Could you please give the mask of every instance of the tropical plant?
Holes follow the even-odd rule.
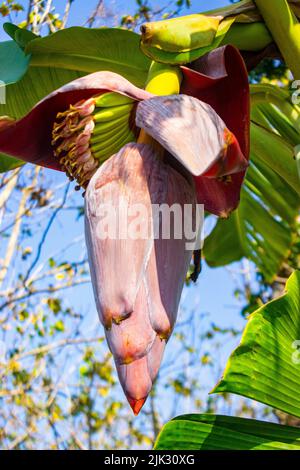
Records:
[[[174,327],[181,293],[191,260],[192,250],[187,248],[188,238],[177,238],[175,224],[171,227],[169,240],[163,239],[161,218],[153,219],[152,205],[191,206],[191,222],[196,225],[197,202],[203,205],[208,217],[217,216],[219,220],[205,241],[204,256],[209,266],[223,266],[246,257],[254,263],[265,283],[272,283],[286,264],[297,270],[299,265],[298,238],[300,191],[298,167],[300,110],[296,91],[292,100],[287,87],[278,88],[268,84],[252,84],[249,91],[248,72],[265,57],[281,58],[297,80],[299,77],[299,1],[244,0],[229,7],[211,12],[145,23],[141,27],[141,36],[131,31],[115,28],[86,29],[75,26],[40,38],[35,27],[31,31],[6,23],[5,30],[12,40],[0,44],[2,92],[6,102],[0,105],[0,167],[2,171],[14,170],[27,162],[64,172],[71,181],[76,180],[76,190],[84,189],[85,233],[96,306],[126,396],[135,414],[139,413],[156,379],[164,348]],[[238,393],[299,417],[297,399],[291,391],[296,383],[297,360],[293,363],[291,349],[298,342],[299,278],[297,271],[291,277],[284,297],[263,307],[251,316],[240,346],[234,354],[216,391]],[[300,433],[295,429],[219,416],[201,415],[181,417],[167,424],[158,438],[156,448],[298,448]],[[141,224],[149,228],[146,236],[131,240],[127,237],[100,237],[103,216],[98,212],[102,204],[109,204],[115,210],[125,204],[126,212],[119,220],[119,227],[128,226],[135,202],[148,209]],[[193,281],[199,272],[199,247],[193,239],[194,256]],[[22,282],[28,283],[30,271]]]

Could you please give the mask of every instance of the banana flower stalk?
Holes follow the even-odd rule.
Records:
[[[158,371],[165,345],[175,324],[180,297],[192,253],[186,246],[186,235],[178,239],[173,226],[168,240],[162,237],[160,222],[158,222],[158,237],[154,237],[152,206],[165,204],[169,207],[176,203],[181,209],[187,204],[192,207],[191,218],[194,223],[197,202],[202,203],[209,212],[225,217],[238,205],[241,185],[248,165],[249,147],[249,93],[247,75],[243,61],[237,50],[229,46],[213,52],[181,70],[183,77],[181,95],[158,96],[136,87],[122,77],[112,72],[97,72],[76,80],[60,88],[42,100],[23,118],[16,121],[6,116],[0,117],[0,151],[33,163],[65,172],[70,179],[74,179],[85,191],[85,228],[91,276],[99,318],[104,326],[108,343],[114,357],[121,384],[135,415],[139,412],[149,393]],[[104,226],[98,209],[107,203],[116,209],[125,206],[127,211],[119,220],[119,226],[128,224],[130,211],[135,204],[141,205],[147,209],[142,225],[149,228],[146,236],[135,238],[106,237],[98,236]],[[147,139],[137,139],[141,128],[147,134]]]

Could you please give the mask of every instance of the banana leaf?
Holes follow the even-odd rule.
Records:
[[[156,441],[155,446],[155,450],[300,450],[300,429],[251,419],[239,418],[227,416],[207,414],[191,414],[180,416],[165,424]]]
[[[260,86],[252,87],[251,148],[250,167],[247,174],[238,209],[226,220],[219,220],[210,235],[206,238],[204,246],[204,255],[208,264],[213,267],[223,266],[246,257],[254,262],[266,281],[271,282],[290,252],[293,245],[300,205],[300,187],[296,161],[294,157],[294,145],[300,142],[299,124],[300,114],[298,108],[290,103],[289,94],[282,90],[276,91],[274,86]]]
[[[300,417],[300,310],[300,271],[295,271],[288,280],[286,286],[286,292],[283,296],[268,303],[259,309],[250,316],[239,346],[232,354],[228,362],[221,380],[211,393],[229,392],[248,397],[295,416]]]
[[[55,67],[59,69],[76,71],[85,74],[103,70],[115,72],[121,75],[139,87],[143,87],[147,77],[150,61],[139,49],[139,35],[131,31],[115,28],[105,28],[93,29],[78,27],[72,27],[43,38],[38,38],[28,43],[25,49],[26,53],[31,54],[31,66],[36,67]]]

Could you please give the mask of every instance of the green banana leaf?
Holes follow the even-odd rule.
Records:
[[[44,38],[38,38],[27,41],[26,52],[26,68],[24,64],[22,72],[27,72],[19,82],[13,83],[21,78],[21,74],[10,81],[11,85],[6,87],[6,105],[0,104],[0,115],[8,115],[15,118],[19,118],[30,110],[32,106],[52,91],[68,82],[86,74],[102,70],[110,70],[123,75],[138,86],[144,86],[150,62],[139,50],[139,36],[131,31],[110,28],[92,29],[73,27],[56,33]],[[12,76],[13,72],[8,55],[8,51],[4,50],[3,55],[3,60],[0,64],[0,80],[6,81],[2,76],[5,72]],[[14,36],[21,35],[23,43],[28,39],[20,29],[15,30],[14,25],[6,24],[6,31],[12,27],[10,34]],[[21,62],[25,55],[17,45],[11,40],[8,44],[19,52]],[[0,43],[0,56],[1,54],[1,47],[8,43]],[[31,57],[30,66],[27,71],[29,57]]]
[[[246,257],[254,262],[267,282],[271,282],[284,261],[288,257],[293,244],[297,218],[300,206],[300,185],[296,162],[294,158],[294,145],[300,142],[299,122],[300,112],[290,102],[289,94],[282,90],[276,91],[275,87],[267,86],[252,87],[253,104],[251,130],[251,150],[250,165],[242,192],[240,205],[227,220],[219,220],[210,235],[206,238],[204,246],[204,255],[207,262],[212,267],[223,266]]]
[[[93,29],[78,27],[71,27],[51,35],[44,38],[39,38],[29,42],[25,49],[26,53],[32,54],[31,65],[34,67],[54,67],[66,70],[72,70],[86,74],[102,70],[107,70],[120,74],[139,87],[143,87],[146,80],[150,62],[139,49],[139,35],[131,31],[115,28],[105,28]]]
[[[300,271],[295,271],[289,279],[286,285],[286,293],[281,297],[268,303],[250,315],[248,322],[239,346],[232,354],[228,362],[221,380],[211,393],[229,392],[244,396],[261,402],[295,416],[300,417]]]
[[[206,414],[191,414],[180,416],[170,421],[164,426],[157,439],[155,445],[155,450],[300,450],[300,429],[256,420],[226,416]]]

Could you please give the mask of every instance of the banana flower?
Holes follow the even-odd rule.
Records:
[[[186,249],[186,237],[177,238],[173,229],[168,240],[153,236],[152,204],[177,204],[182,208],[186,203],[191,206],[194,221],[197,201],[203,204],[207,211],[226,218],[238,204],[241,185],[248,165],[249,147],[249,94],[247,74],[242,58],[235,48],[229,46],[213,51],[187,67],[182,67],[183,81],[180,95],[157,96],[136,87],[122,77],[112,72],[97,72],[78,79],[56,90],[41,101],[25,116],[17,121],[7,116],[0,117],[0,151],[32,163],[66,172],[67,176],[85,190],[85,228],[91,276],[98,313],[105,330],[108,343],[114,357],[121,384],[135,415],[139,412],[149,393],[158,371],[165,345],[175,324],[180,296],[193,251]],[[142,223],[150,228],[147,236],[136,239],[107,237],[99,237],[102,221],[98,208],[108,202],[116,209],[125,205],[128,210],[137,203],[148,209]],[[149,137],[149,141],[141,142],[137,139],[141,128]],[[127,224],[128,212],[119,219],[119,225]]]
[[[87,188],[85,198],[85,219],[86,237],[94,292],[100,319],[105,327],[107,340],[114,357],[120,380],[128,400],[134,412],[138,413],[150,391],[158,370],[165,344],[171,333],[176,319],[179,300],[192,252],[185,248],[186,238],[175,239],[173,229],[169,239],[153,239],[152,204],[181,205],[190,204],[195,212],[196,197],[193,186],[179,173],[170,166],[157,158],[157,153],[150,145],[131,143],[126,145],[115,155],[109,159],[96,171]],[[129,211],[133,205],[142,205],[146,210],[145,216],[142,220],[143,227],[147,227],[147,232],[144,237],[135,238],[125,237],[121,239],[112,237],[102,238],[96,235],[103,222],[98,209],[106,203],[118,208],[126,206],[126,210],[122,210],[119,220],[120,227],[126,226],[131,215]]]

